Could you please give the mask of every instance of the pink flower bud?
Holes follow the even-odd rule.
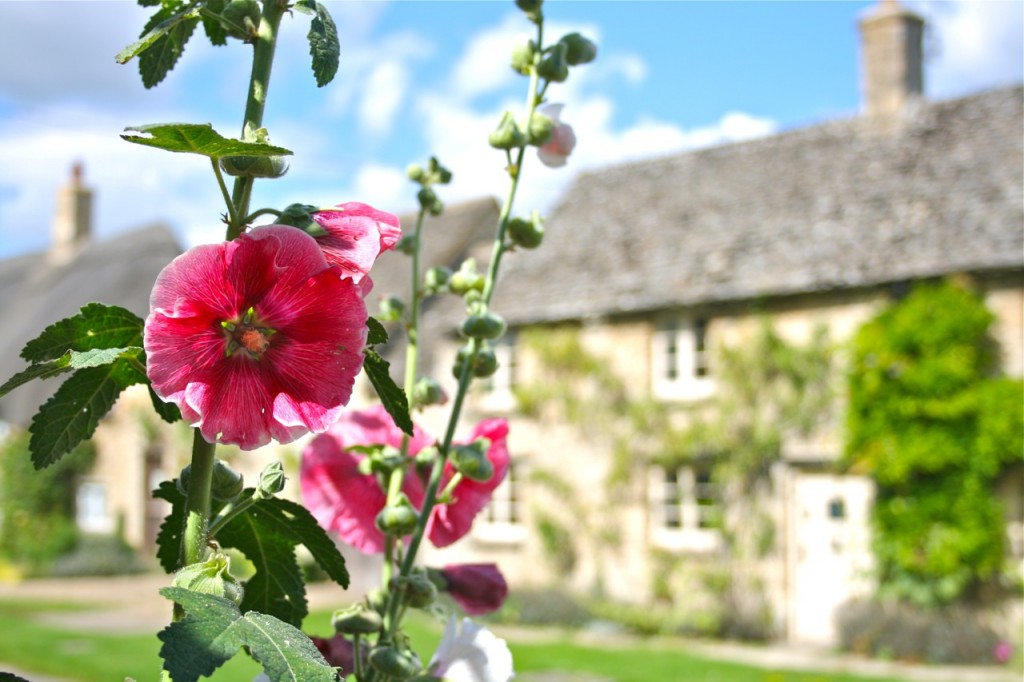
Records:
[[[559,167],[564,166],[576,143],[576,137],[570,125],[560,122],[560,116],[563,104],[548,104],[539,111],[554,122],[554,127],[550,139],[538,149],[538,157],[547,167]]]
[[[465,564],[463,565],[448,565],[439,571],[446,584],[444,588],[468,615],[481,615],[495,611],[502,606],[508,594],[508,586],[496,564]]]

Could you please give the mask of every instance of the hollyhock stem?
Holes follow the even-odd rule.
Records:
[[[205,440],[198,429],[194,429],[194,436],[188,493],[186,501],[187,516],[182,545],[182,567],[203,561],[208,538],[208,527],[210,516],[212,475],[215,458],[215,446]]]
[[[444,469],[454,438],[454,433],[461,415],[462,406],[472,378],[471,370],[480,349],[480,341],[473,339],[470,345],[470,352],[462,367],[443,443],[431,471],[416,529],[411,538],[399,571],[399,577],[408,576],[411,572],[429,520],[438,500],[438,492]],[[519,148],[507,195],[499,216],[499,220],[482,296],[484,303],[489,305],[494,291],[501,259],[505,249],[505,238],[520,178],[527,144]],[[526,105],[528,122],[532,119],[543,92],[538,90],[539,78],[535,68],[531,73]],[[389,598],[385,622],[385,640],[392,639],[399,620],[399,601],[393,593]],[[413,290],[414,294],[413,311],[415,316],[418,305],[418,278],[419,230],[423,215],[422,209],[417,225],[415,246],[413,250],[414,266]],[[406,352],[415,359],[415,336],[410,331],[409,348]],[[406,373],[406,391],[411,397],[410,364],[407,358]],[[537,46],[542,46],[543,31],[542,22],[538,22]],[[411,381],[416,380],[414,367]]]
[[[263,10],[259,29],[255,39],[253,63],[243,126],[243,137],[247,130],[254,131],[260,128],[262,124],[280,22],[287,7],[287,2],[283,0],[269,0],[263,3]],[[226,239],[232,240],[244,231],[245,225],[240,219],[248,216],[253,178],[237,177],[232,192],[231,203],[235,209],[235,220],[229,223]]]
[[[182,540],[181,565],[185,566],[202,561],[208,541],[212,474],[215,458],[215,446],[204,439],[199,430],[195,428],[192,455],[190,484],[186,501],[186,523]],[[243,130],[255,130],[261,127],[276,44],[278,27],[288,4],[280,0],[272,0],[264,3],[262,16],[254,48],[253,64],[243,126]],[[244,228],[241,218],[247,216],[253,178],[236,178],[228,209],[229,221],[226,237],[229,241],[240,235]],[[219,170],[215,164],[215,172],[226,198],[228,194]]]

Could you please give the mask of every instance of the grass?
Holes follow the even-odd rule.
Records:
[[[128,675],[141,682],[154,679],[160,667],[159,652],[160,643],[153,634],[119,634],[100,632],[78,632],[39,622],[35,615],[85,607],[81,605],[56,605],[50,602],[4,601],[0,603],[0,662],[0,672],[6,662],[22,670],[87,682],[119,681]],[[587,673],[621,682],[676,682],[682,680],[707,682],[900,682],[893,678],[868,678],[845,674],[768,670],[701,658],[687,653],[682,645],[664,641],[630,642],[614,647],[582,645],[564,637],[553,641],[509,641],[517,672],[557,670]],[[440,626],[426,615],[407,619],[407,629],[425,661],[435,647],[440,635]],[[218,682],[251,682],[259,666],[240,654],[218,671],[214,679]],[[329,628],[330,612],[314,612],[307,621],[310,633],[324,635]]]

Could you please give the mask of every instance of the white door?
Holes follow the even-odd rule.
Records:
[[[789,640],[832,646],[837,641],[834,617],[836,608],[849,599],[870,593],[872,582],[870,572],[873,566],[869,523],[873,489],[871,481],[863,477],[823,474],[795,473],[790,487],[788,568],[789,586]]]

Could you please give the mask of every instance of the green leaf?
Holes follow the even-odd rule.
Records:
[[[333,543],[308,512],[301,505],[275,498],[261,501],[232,520],[218,532],[216,539],[223,547],[232,547],[242,551],[255,566],[255,574],[246,582],[242,609],[268,613],[298,627],[308,612],[303,577],[295,557],[295,546],[303,543],[330,577],[344,587],[348,587],[349,579],[344,560]],[[252,493],[250,489],[243,492],[243,497]]]
[[[309,14],[315,13],[307,37],[310,47],[310,54],[312,58],[312,68],[318,86],[323,87],[333,79],[339,66],[340,48],[336,27],[331,16],[325,6],[315,0],[299,0],[295,8]]]
[[[221,46],[226,45],[228,35],[226,30],[218,19],[204,12],[202,14],[202,21],[205,32],[212,45]],[[227,0],[207,0],[205,4],[205,10],[218,15],[222,13],[227,3]]]
[[[388,335],[386,330],[380,322],[371,316],[367,318],[368,335],[366,345],[371,346],[388,343]]]
[[[34,379],[46,379],[70,371],[70,355],[49,362],[34,364],[12,377],[0,387],[0,398],[12,390]]]
[[[133,384],[145,382],[147,377],[123,357],[108,365],[86,368],[77,370],[40,409],[33,419],[30,429],[30,449],[33,462],[37,469],[49,466],[84,440],[92,436],[101,418],[107,414],[123,389]]]
[[[162,523],[156,538],[157,551],[156,555],[161,566],[167,573],[171,573],[181,568],[181,542],[185,521],[185,498],[178,489],[175,481],[162,481],[152,494],[154,498],[165,500],[171,504],[171,510]]]
[[[365,348],[364,353],[365,358],[363,367],[383,405],[396,424],[402,431],[411,436],[413,432],[413,425],[409,412],[408,401],[404,391],[397,386],[391,377],[389,371],[390,364],[371,348]]]
[[[209,676],[243,647],[259,662],[272,682],[334,682],[340,679],[337,671],[329,665],[309,638],[298,629],[269,615],[253,612],[242,613],[234,603],[224,598],[195,592],[182,588],[169,587],[161,590],[161,594],[182,606],[187,615],[183,620],[171,624],[159,633],[158,637],[163,643],[160,653],[165,668],[175,682],[194,682],[202,676]]]
[[[223,137],[215,131],[210,124],[195,124],[174,123],[146,125],[126,128],[126,134],[121,134],[122,138],[130,142],[176,152],[200,154],[216,160],[225,156],[260,156],[289,155],[293,153],[284,148],[262,143],[247,142]]]
[[[199,22],[193,11],[179,19],[175,19],[168,8],[163,8],[153,17],[145,30],[155,29],[165,21],[170,21],[172,25],[151,43],[142,49],[139,61],[139,70],[144,86],[148,89],[160,83],[173,68],[183,52],[186,43]]]
[[[143,320],[130,311],[123,308],[93,302],[85,305],[77,314],[54,323],[48,327],[35,339],[27,343],[21,352],[21,357],[31,362],[37,362],[59,358],[69,350],[80,351],[141,345],[144,324]]]
[[[175,13],[169,8],[163,8],[153,15],[147,24],[140,39],[122,49],[115,57],[115,61],[120,64],[124,64],[142,53],[160,39],[165,36],[183,21],[196,17],[198,12],[194,3],[189,5],[180,12]]]
[[[149,392],[154,409],[163,421],[172,424],[182,419],[180,411],[177,405],[171,402],[166,402],[157,395],[151,386]]]

